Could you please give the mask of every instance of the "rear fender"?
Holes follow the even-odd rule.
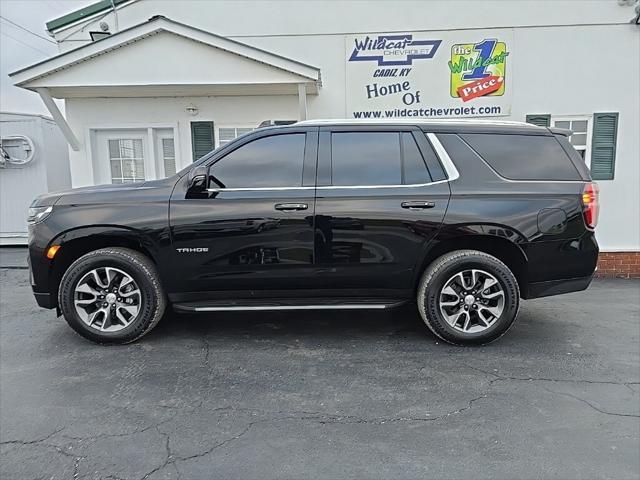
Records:
[[[461,224],[454,226],[444,226],[423,252],[418,264],[420,268],[416,269],[415,273],[414,284],[416,288],[425,269],[438,257],[455,250],[469,249],[478,250],[494,256],[504,262],[514,273],[522,291],[526,291],[523,287],[527,286],[527,268],[528,258],[522,247],[527,242],[522,234],[514,229],[503,225],[486,223],[477,223],[475,224]]]

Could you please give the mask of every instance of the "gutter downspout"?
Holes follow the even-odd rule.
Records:
[[[43,102],[49,111],[58,127],[59,127],[73,151],[80,151],[80,145],[78,140],[50,94],[48,88],[41,87],[35,89],[40,96]]]

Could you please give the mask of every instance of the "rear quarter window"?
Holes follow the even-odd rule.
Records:
[[[571,160],[556,138],[552,136],[499,134],[461,134],[460,137],[500,175],[508,179],[519,180],[583,180]]]
[[[567,154],[580,174],[583,180],[587,181],[591,181],[591,177],[590,172],[586,164],[584,159],[572,145],[567,137],[560,135],[555,135],[555,137],[558,141],[563,149]]]

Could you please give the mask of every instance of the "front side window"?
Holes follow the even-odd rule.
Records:
[[[423,158],[413,137],[410,133],[391,132],[334,132],[331,136],[331,150],[332,186],[400,185],[423,184],[431,181]]]
[[[112,181],[113,184],[141,181],[145,180],[144,159],[143,144],[142,139],[109,139],[108,143],[109,157]]]
[[[219,160],[211,167],[210,173],[216,188],[262,188],[285,187],[297,187],[302,185],[302,179],[305,144],[305,133],[300,133],[269,136],[257,139],[246,144],[233,151]]]

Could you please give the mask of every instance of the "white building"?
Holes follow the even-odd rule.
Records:
[[[105,0],[47,23],[47,29],[59,44],[60,55],[10,74],[16,85],[39,93],[68,139],[73,186],[158,178],[185,167],[202,154],[266,120],[376,116],[396,118],[490,117],[571,127],[576,133],[571,137],[600,184],[602,207],[598,236],[603,251],[640,252],[640,29],[633,0],[573,1],[425,1],[421,2],[227,1]],[[65,99],[66,119],[57,109],[51,97]]]
[[[29,205],[35,196],[43,193],[70,188],[71,184],[67,143],[59,128],[52,119],[40,115],[0,112],[0,245],[19,245],[27,243],[27,217]]]

